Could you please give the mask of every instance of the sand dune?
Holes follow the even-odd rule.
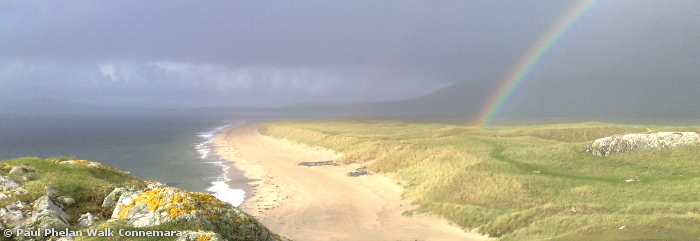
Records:
[[[349,177],[345,174],[354,170],[360,165],[306,167],[296,165],[300,162],[332,160],[339,155],[332,151],[295,144],[288,141],[261,135],[257,130],[259,123],[250,123],[227,130],[216,137],[217,153],[233,163],[236,168],[243,170],[248,178],[255,179],[253,194],[239,207],[244,211],[256,217],[272,231],[294,240],[487,240],[488,238],[477,234],[466,232],[442,219],[436,217],[423,215],[403,216],[403,212],[411,209],[410,203],[400,198],[401,188],[395,184],[386,175],[375,175],[355,177]]]

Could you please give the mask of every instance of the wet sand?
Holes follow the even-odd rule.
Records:
[[[248,178],[245,176],[245,172],[234,167],[229,163],[223,163],[231,166],[226,171],[225,176],[226,174],[226,184],[232,189],[240,189],[244,191],[248,195],[253,193],[253,187],[249,184],[258,180]]]
[[[305,167],[296,163],[333,160],[340,155],[329,150],[301,145],[261,135],[257,130],[260,123],[249,123],[227,130],[215,137],[216,154],[230,161],[235,168],[242,170],[247,178],[252,180],[249,184],[254,187],[252,195],[246,194],[246,200],[239,208],[257,218],[272,231],[295,240],[488,240],[488,238],[474,233],[466,232],[442,219],[432,216],[416,214],[410,217],[402,215],[403,211],[412,210],[410,203],[400,198],[402,188],[393,183],[389,177],[382,174],[354,177],[345,175],[361,166],[357,164],[342,166],[321,166]],[[229,178],[233,181],[235,173],[229,172]]]

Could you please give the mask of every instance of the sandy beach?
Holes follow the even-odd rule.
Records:
[[[295,240],[488,240],[488,238],[474,233],[466,232],[442,219],[432,216],[416,214],[410,217],[402,215],[403,211],[412,210],[410,203],[400,198],[402,189],[383,174],[354,177],[345,175],[361,166],[357,164],[342,166],[323,166],[305,167],[296,163],[333,160],[340,155],[333,151],[296,144],[288,141],[261,135],[257,130],[260,123],[251,122],[225,131],[217,136],[214,141],[217,154],[231,162],[235,168],[242,170],[247,178],[252,179],[253,192],[239,208],[257,218],[272,231]]]

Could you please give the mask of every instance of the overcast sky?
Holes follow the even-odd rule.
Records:
[[[371,101],[404,99],[428,93],[453,83],[485,81],[500,82],[523,57],[578,1],[312,1],[0,1],[0,99],[49,98],[104,105],[164,107],[231,106],[275,106],[307,101]],[[522,88],[548,88],[546,82],[586,81],[593,79],[609,81],[639,79],[680,89],[698,88],[700,80],[700,1],[619,0],[599,2],[573,26],[535,68]]]

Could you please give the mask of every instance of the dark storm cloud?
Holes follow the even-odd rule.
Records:
[[[347,80],[346,76],[303,68],[284,68],[264,67],[232,68],[223,65],[209,64],[188,64],[164,62],[146,63],[126,61],[101,63],[66,61],[43,61],[16,61],[0,63],[0,89],[4,93],[0,99],[61,99],[80,103],[116,106],[165,107],[240,106],[279,106],[302,101],[334,100],[339,101],[375,101],[401,99],[406,95],[413,96],[436,90],[434,84],[423,82],[409,82],[399,83],[388,81],[383,85],[366,86],[351,80]],[[397,91],[401,94],[391,94]]]
[[[65,92],[89,93],[99,99],[112,99],[130,102],[155,99],[165,103],[175,103],[184,96],[201,105],[229,105],[234,94],[238,103],[273,104],[312,100],[367,100],[400,99],[422,94],[453,82],[500,81],[577,2],[573,1],[282,1],[270,2],[248,1],[0,1],[0,91],[26,96]],[[546,87],[542,82],[596,79],[601,82],[642,77],[646,80],[663,80],[679,89],[697,83],[700,54],[700,5],[695,1],[650,1],[601,1],[582,17],[544,57],[524,84],[522,95],[527,95],[528,89]],[[544,93],[558,92],[562,89],[545,89]],[[271,95],[275,101],[265,101]]]
[[[381,68],[380,75],[436,76],[444,80],[453,81],[476,72],[495,72],[512,63],[512,56],[521,54],[571,3],[554,1],[531,4],[510,4],[483,2],[451,1],[392,2],[386,1],[317,1],[244,2],[212,1],[203,2],[181,1],[140,2],[126,1],[84,1],[50,2],[35,2],[3,3],[5,19],[1,29],[8,34],[0,40],[0,55],[7,58],[42,59],[132,59],[150,61],[162,60],[203,63],[225,63],[234,65],[292,67],[328,67],[339,68],[377,66]]]

